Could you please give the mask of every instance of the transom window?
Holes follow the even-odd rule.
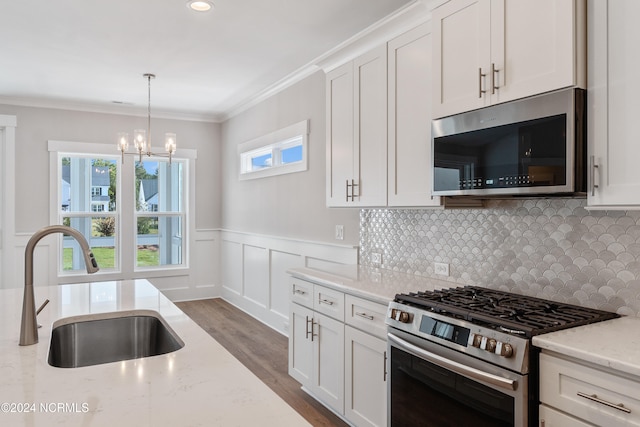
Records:
[[[238,150],[240,162],[240,179],[251,179],[307,170],[307,155],[308,119],[295,124],[244,143],[239,144]]]

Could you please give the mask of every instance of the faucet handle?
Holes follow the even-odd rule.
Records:
[[[43,303],[36,311],[36,315],[38,315],[50,301],[49,299],[46,299]]]

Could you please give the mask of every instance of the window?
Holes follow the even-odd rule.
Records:
[[[119,206],[120,206],[117,184],[119,174],[117,157],[72,155],[61,153],[58,158],[59,182],[60,207],[58,223],[72,227],[80,231],[87,239],[101,269],[117,269],[119,256],[116,244],[120,220]],[[78,243],[71,236],[63,236],[62,243],[61,272],[85,271],[84,260]],[[102,191],[94,190],[106,188],[103,196]]]
[[[183,175],[184,164],[180,161],[175,161],[170,165],[165,161],[144,160],[140,163],[136,163],[136,209],[135,213],[136,221],[136,267],[145,267],[171,265],[181,265],[183,261],[183,241],[185,218],[184,212]]]
[[[97,144],[86,144],[49,141],[49,149],[51,156],[53,178],[51,188],[53,206],[57,206],[50,222],[68,225],[79,230],[88,240],[102,273],[133,273],[144,270],[146,276],[150,270],[188,267],[186,237],[194,214],[187,209],[191,160],[196,158],[194,150],[179,150],[187,158],[173,157],[171,165],[166,158],[145,158],[139,163],[137,157],[127,156],[123,165],[120,155],[111,155],[114,147]],[[74,239],[68,236],[63,236],[59,274],[86,274],[83,258]],[[80,152],[86,147],[93,153]]]
[[[238,149],[240,161],[240,179],[250,179],[302,171],[307,170],[307,154],[308,120],[306,120],[239,145]]]

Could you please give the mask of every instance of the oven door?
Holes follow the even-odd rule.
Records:
[[[388,340],[389,367],[390,379],[388,383],[388,426],[432,426],[436,427],[483,426],[499,427],[504,426],[522,427],[527,425],[527,403],[528,377],[490,364],[475,358],[389,327]]]

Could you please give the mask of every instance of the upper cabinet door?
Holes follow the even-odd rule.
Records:
[[[431,107],[432,77],[432,45],[431,24],[428,22],[388,42],[388,136],[387,140],[388,148],[388,206],[441,206],[440,197],[432,197]]]
[[[354,104],[353,64],[349,62],[328,73],[326,79],[326,163],[326,197],[328,206],[346,206],[350,204],[347,199],[347,185],[354,176]]]
[[[434,119],[471,110],[498,103],[521,98],[571,86],[585,87],[585,56],[586,24],[584,0],[453,0],[434,10]]]
[[[491,4],[490,0],[451,0],[433,11],[433,107],[434,119],[465,111],[476,109],[487,105],[488,100],[487,93],[488,76],[490,64],[490,32]]]
[[[327,205],[331,207],[352,206],[386,206],[387,118],[387,56],[385,44],[364,54],[353,60],[327,73],[326,84],[326,99],[327,171],[326,175]]]
[[[585,44],[584,3],[573,0],[491,0],[491,67],[489,81],[492,103],[504,102],[579,84],[584,88],[584,65],[578,68],[575,61],[585,64]]]
[[[353,64],[354,76],[354,105],[355,119],[354,126],[355,132],[354,159],[355,183],[357,187],[354,191],[354,206],[385,206],[387,202],[387,181],[386,177],[387,157],[387,45],[383,45],[355,59]]]
[[[611,208],[637,208],[640,204],[640,168],[637,163],[640,158],[640,145],[636,139],[638,118],[640,114],[640,80],[637,73],[640,68],[640,52],[635,41],[640,40],[640,26],[637,19],[640,15],[640,2],[636,0],[590,0],[588,4],[589,29],[588,44],[588,135],[590,160],[588,205],[592,207]]]

